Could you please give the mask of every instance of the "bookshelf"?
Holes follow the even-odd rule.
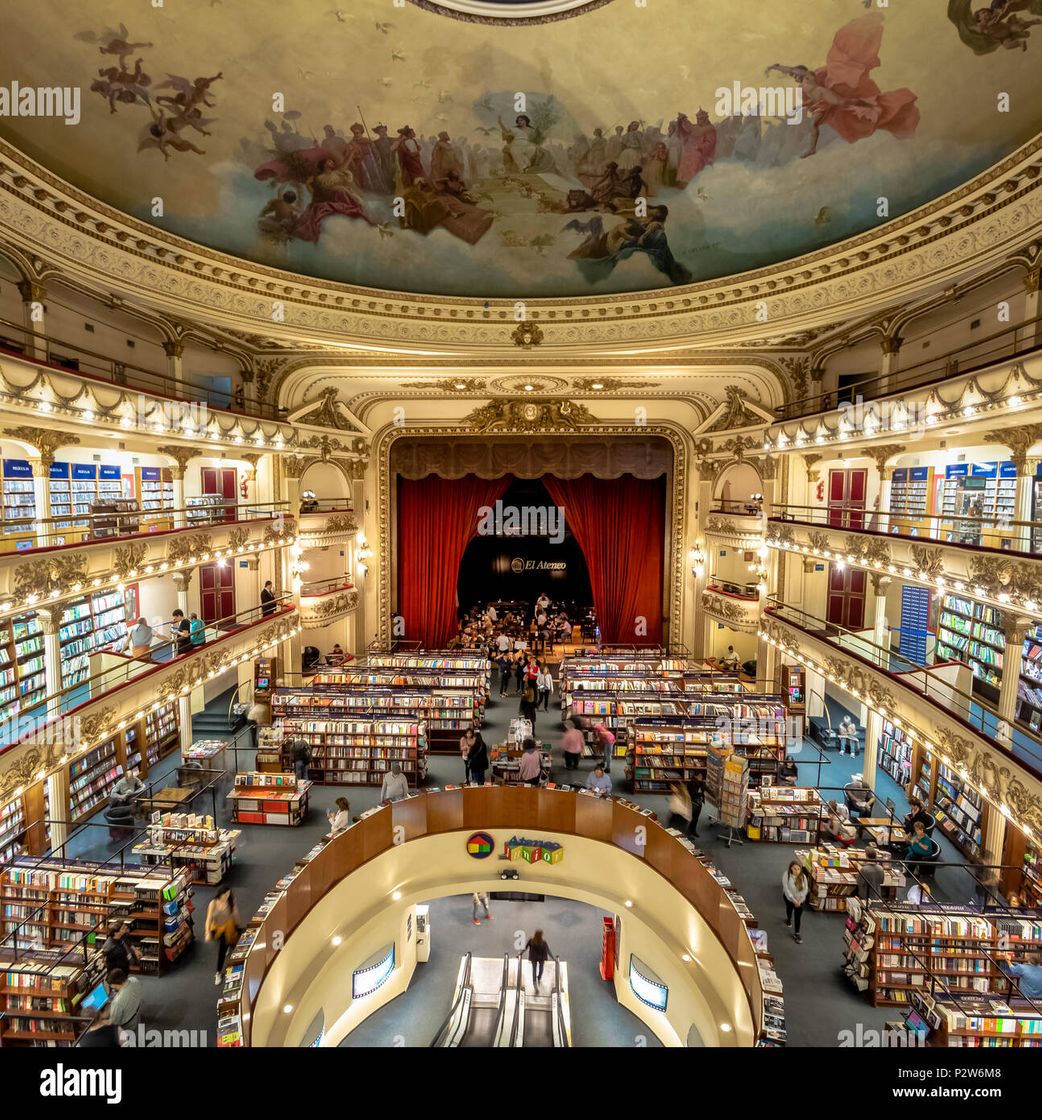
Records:
[[[179,745],[179,731],[177,719],[177,704],[172,703],[146,713],[145,722],[146,770],[154,766]]]
[[[748,761],[729,746],[710,744],[707,757],[707,798],[716,808],[718,821],[732,829],[744,829],[746,822],[748,786]]]
[[[423,723],[409,718],[377,718],[359,717],[339,719],[283,718],[283,733],[287,740],[302,738],[308,742],[312,757],[308,775],[320,784],[347,784],[380,785],[391,762],[398,761],[413,788],[424,780],[427,770],[427,751],[426,732]]]
[[[135,534],[140,531],[141,523],[137,499],[100,499],[91,504],[91,537],[94,539]]]
[[[1009,951],[1018,959],[1042,946],[1042,919],[1038,912],[1001,915],[984,915],[957,907],[945,907],[931,914],[917,908],[865,906],[853,901],[848,903],[846,970],[858,989],[867,993],[874,1006],[907,1006],[913,994],[936,993],[958,996],[1009,996],[1010,981],[997,965],[998,953]]]
[[[46,683],[43,633],[35,614],[14,616],[10,621],[0,622],[0,723],[6,723],[42,704],[46,696]]]
[[[113,787],[125,771],[117,753],[118,738],[114,736],[68,764],[69,816],[72,827],[79,825],[105,803]]]
[[[927,996],[915,1001],[921,1008],[924,1016],[935,1028],[930,1037],[930,1045],[949,1048],[1017,1048],[1042,1047],[1042,1015],[1027,1008],[1013,1008],[1004,1000],[986,996],[964,997],[956,1001],[939,999]]]
[[[104,958],[99,949],[85,948],[63,954],[50,951],[19,952],[17,958],[5,950],[0,955],[0,1047],[71,1047],[90,1021],[78,1011],[80,1002],[104,979]]]
[[[134,969],[159,976],[185,952],[193,938],[189,900],[188,872],[140,867],[115,868],[85,862],[50,860],[17,861],[0,872],[0,899],[4,935],[11,935],[20,928],[18,939],[41,951],[104,940],[108,922],[113,920],[130,921],[129,933],[143,956]]]
[[[914,747],[904,731],[898,729],[889,721],[883,720],[879,743],[878,762],[882,769],[902,788],[907,787],[911,781],[914,763]]]
[[[292,827],[302,825],[308,813],[310,792],[313,783],[309,780],[300,780],[292,773],[247,772],[236,774],[233,789],[228,795],[233,821],[242,824],[263,824]]]
[[[87,680],[90,675],[90,654],[121,640],[127,633],[124,602],[120,592],[114,591],[80,597],[65,604],[60,619],[58,636],[59,642],[62,687],[67,688]]]
[[[1012,461],[1000,462],[950,464],[945,469],[945,476],[940,487],[940,513],[945,539],[950,542],[987,545],[1000,548],[1011,539],[1011,521],[1016,517],[1016,466]],[[981,518],[984,522],[962,521],[963,517]]]
[[[950,594],[943,597],[938,618],[936,650],[936,659],[941,661],[958,660],[969,664],[974,677],[974,689],[994,702],[998,700],[998,688],[1002,677],[1005,642],[999,610],[960,596]]]
[[[234,864],[238,831],[218,828],[212,817],[188,813],[166,812],[148,826],[146,838],[133,847],[134,856],[146,865],[165,864],[184,869],[193,884],[218,885]]]
[[[817,848],[795,852],[794,857],[802,863],[810,875],[812,886],[809,897],[809,905],[812,910],[838,913],[847,912],[847,899],[858,892],[860,871],[865,855],[864,849],[839,847],[826,843]],[[885,875],[880,890],[884,900],[895,902],[898,890],[904,887],[906,879],[899,865],[892,860],[889,853],[882,852],[879,856]]]
[[[389,668],[408,671],[413,683],[427,683],[414,679],[417,672],[426,674],[437,673],[449,676],[472,672],[484,674],[484,695],[487,699],[491,689],[491,661],[483,654],[457,654],[450,651],[433,651],[421,654],[390,653],[386,654],[369,654],[365,665],[375,668]]]
[[[174,525],[172,511],[174,507],[174,493],[173,474],[171,468],[153,467],[136,467],[135,472],[135,484],[142,514],[141,518],[145,531],[152,532],[172,529]]]
[[[279,773],[284,771],[283,754],[285,739],[284,728],[279,724],[272,725],[258,728],[258,743],[255,760],[258,773]],[[275,714],[274,718],[282,718],[280,714]]]
[[[26,460],[2,459],[2,504],[0,508],[0,518],[3,536],[21,538],[12,542],[15,550],[35,547],[36,540],[33,524],[37,516],[34,479],[30,463]],[[11,544],[7,543],[4,550],[10,550]]]
[[[891,532],[915,536],[928,526],[931,498],[935,485],[933,468],[929,467],[894,468],[892,477],[889,510]]]
[[[749,792],[749,820],[747,831],[748,839],[769,842],[816,845],[828,818],[827,806],[817,789],[804,787],[766,786]]]
[[[937,768],[931,812],[936,816],[938,826],[949,841],[971,860],[979,860],[981,856],[981,843],[986,820],[987,806],[980,794],[974,790],[948,765],[940,763]]]
[[[1034,908],[1042,907],[1042,847],[1011,823],[1006,826],[1001,863],[1004,867],[1001,884],[1002,891],[1008,896],[1015,896],[1026,906]]]
[[[234,518],[234,512],[227,509],[235,505],[234,501],[219,494],[206,494],[185,498],[187,526],[197,528],[226,521]]]

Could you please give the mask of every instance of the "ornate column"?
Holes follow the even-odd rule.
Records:
[[[183,361],[184,343],[181,338],[170,340],[163,342],[163,348],[167,358],[167,374],[176,391],[182,391],[184,383]]]
[[[1008,612],[1002,612],[1002,621],[1004,644],[1002,675],[1000,683],[998,708],[999,724],[997,737],[1000,742],[1009,744],[1016,711],[1020,671],[1023,655],[1023,645],[1027,633],[1034,625],[1033,619]]]
[[[875,489],[876,493],[873,502],[874,511],[867,519],[866,527],[885,533],[889,533],[889,510],[892,486],[893,466],[888,464],[888,460],[906,451],[905,445],[888,444],[869,448],[867,453],[875,462],[878,473]]]
[[[1032,517],[1032,506],[1034,470],[1039,458],[1028,456],[1029,449],[1042,440],[1042,424],[1026,424],[985,433],[983,437],[985,442],[995,443],[1008,448],[1017,471],[1016,485],[1015,520],[1029,522]],[[1031,525],[1023,524],[1014,527],[1014,545],[1019,551],[1031,552]]]
[[[255,375],[252,369],[243,369],[240,374],[240,378],[243,387],[244,411],[248,413],[254,413],[258,412],[258,408],[255,390]]]
[[[1023,279],[1025,293],[1024,319],[1027,325],[1017,332],[1017,344],[1021,349],[1038,345],[1042,340],[1042,323],[1037,321],[1042,312],[1039,289],[1040,285],[1040,267],[1037,263],[1027,273]]]
[[[878,746],[882,731],[882,718],[876,711],[868,709],[865,724],[866,733],[864,758],[862,765],[862,772],[866,782],[873,789],[877,771],[878,751]],[[862,706],[862,711],[867,710]]]
[[[62,686],[60,656],[59,626],[61,608],[53,609],[39,608],[36,613],[44,640],[44,649],[47,720],[57,719],[61,714],[61,698],[60,694]]]
[[[290,596],[299,614],[301,610],[300,586],[301,578],[296,566],[302,552],[298,543],[287,549],[280,550],[280,560],[276,563],[274,579],[277,593]],[[296,455],[280,456],[282,471],[284,501],[289,502],[289,511],[292,516],[300,518],[301,479],[307,468],[314,461],[311,457]],[[300,635],[296,635],[280,646],[280,655],[284,661],[284,671],[288,674],[300,674],[302,644]],[[290,676],[289,680],[298,679]]]
[[[36,533],[49,537],[54,533],[50,522],[49,471],[55,460],[55,452],[59,447],[79,444],[79,437],[71,434],[48,429],[21,426],[2,430],[4,435],[34,447],[40,456],[29,460],[33,473],[36,516]],[[41,543],[53,543],[49,540]]]
[[[887,594],[892,584],[892,578],[879,572],[871,572],[870,576],[873,593],[872,601],[873,605],[873,641],[880,647],[889,648],[890,643],[886,615]]]
[[[888,335],[883,336],[880,341],[882,353],[882,359],[880,368],[881,380],[879,384],[879,395],[884,395],[890,391],[891,385],[891,375],[898,370],[900,349],[904,340],[898,335]]]
[[[175,529],[185,528],[187,524],[185,509],[185,497],[184,478],[187,462],[197,454],[196,450],[175,445],[163,445],[155,447],[157,453],[167,455],[175,460],[175,465],[170,468],[173,476],[173,492],[174,508],[173,523]]]
[[[172,573],[171,577],[174,582],[177,599],[177,606],[187,617],[190,612],[188,594],[195,568],[186,568]]]
[[[45,335],[45,318],[44,301],[47,294],[42,283],[34,280],[21,280],[18,285],[23,305],[23,319],[26,330],[26,354],[39,360],[47,360],[47,345]]]

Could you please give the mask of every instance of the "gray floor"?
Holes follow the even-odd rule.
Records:
[[[632,1046],[644,1026],[615,1002],[610,986],[601,981],[596,969],[600,938],[598,911],[578,904],[549,899],[543,904],[496,903],[494,924],[471,925],[469,900],[456,898],[435,903],[435,952],[429,965],[419,967],[410,990],[361,1026],[344,1044],[351,1046],[388,1045],[428,1045],[448,1010],[461,952],[494,946],[503,952],[514,929],[542,926],[556,953],[569,962],[576,1046]],[[854,1030],[858,1022],[874,1028],[897,1016],[895,1009],[873,1009],[841,976],[843,916],[831,914],[806,914],[803,945],[795,945],[785,928],[780,879],[792,850],[784,844],[748,843],[728,849],[704,819],[698,841],[740,889],[767,935],[786,989],[788,1044],[794,1046],[836,1046],[840,1030]],[[339,795],[349,796],[353,814],[376,803],[376,788],[315,787],[309,820],[298,829],[245,825],[238,849],[237,863],[226,881],[234,890],[244,919],[252,914],[277,877],[326,830],[325,812]],[[163,979],[143,977],[142,1021],[148,1028],[206,1030],[209,1044],[215,1044],[216,1004],[214,983],[215,949],[199,941]],[[801,783],[841,788],[862,761],[830,752],[822,761],[818,778],[818,749],[807,747],[798,756]],[[973,893],[966,871],[943,867],[938,873],[935,895],[939,901],[965,902]],[[113,853],[105,828],[81,829],[70,845],[70,855],[105,859]],[[516,697],[500,701],[494,688],[485,739],[493,743],[516,711]],[[555,747],[555,770],[564,773],[558,742],[561,734],[559,706],[552,704],[549,714],[539,713],[536,732]],[[460,781],[462,766],[457,756],[432,756],[431,785]],[[901,789],[881,772],[875,790],[880,798],[892,797],[900,814],[906,806]],[[199,886],[194,894],[197,933],[213,890]],[[635,799],[665,814],[665,797],[642,794]],[[942,859],[962,864],[961,856],[941,837]],[[579,777],[584,780],[592,764],[583,761]],[[227,710],[227,699],[219,699],[210,707]],[[622,767],[617,763],[613,777],[621,783]],[[227,812],[219,805],[219,819],[226,824]],[[163,764],[176,767],[176,755]]]

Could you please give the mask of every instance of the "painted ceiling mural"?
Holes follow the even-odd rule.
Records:
[[[648,0],[408,0],[289,1],[245,6],[232,0],[153,6],[108,0],[39,0],[7,7],[0,53],[0,135],[73,184],[146,222],[211,247],[297,273],[380,289],[484,298],[563,297],[650,290],[725,276],[781,262],[873,228],[940,195],[990,166],[1042,130],[1042,0]]]

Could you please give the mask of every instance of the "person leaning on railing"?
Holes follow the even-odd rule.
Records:
[[[139,617],[129,635],[129,642],[132,656],[143,656],[148,652],[154,637],[154,632],[152,628],[144,617]]]

